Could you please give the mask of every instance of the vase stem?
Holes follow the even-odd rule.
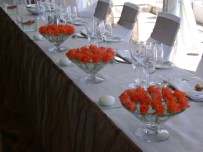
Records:
[[[91,73],[89,77],[89,79],[95,79],[96,77],[95,73]]]
[[[149,124],[145,126],[147,126],[147,134],[158,134],[158,126],[156,125]]]

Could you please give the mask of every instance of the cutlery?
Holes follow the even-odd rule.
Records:
[[[83,36],[85,36],[83,37],[88,39],[88,37],[85,33],[81,32],[79,33]]]
[[[122,62],[123,60],[123,63],[130,64],[132,64],[132,62],[128,59],[124,57],[120,56],[122,55],[116,54],[115,59],[116,59]]]
[[[202,79],[200,78],[195,76],[191,76],[193,77],[181,78],[183,82],[184,81],[189,81],[197,79]]]
[[[118,56],[115,56],[114,59],[115,63],[119,63],[132,64],[130,63],[124,59]]]

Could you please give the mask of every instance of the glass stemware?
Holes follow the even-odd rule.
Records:
[[[46,20],[46,10],[44,5],[42,1],[43,0],[36,0],[37,4],[36,2],[37,10],[39,12],[37,18],[39,20]]]
[[[150,142],[160,142],[169,138],[169,132],[165,129],[159,126],[159,124],[163,123],[169,119],[170,118],[182,112],[186,109],[190,107],[188,100],[188,99],[185,94],[185,93],[178,90],[172,90],[171,88],[167,87],[163,87],[152,85],[146,88],[139,86],[135,88],[125,90],[119,97],[120,100],[123,106],[128,110],[136,117],[144,123],[145,123],[145,126],[136,129],[135,134],[136,138],[143,141]]]
[[[111,38],[112,36],[113,30],[111,21],[106,21],[105,26],[105,35],[104,33],[105,38]]]
[[[158,43],[157,41],[156,46],[156,53],[157,59],[156,64],[162,64],[164,61],[163,57],[164,55],[163,48],[163,44],[162,43]]]
[[[73,6],[71,10],[71,17],[73,22],[77,19],[78,15],[77,8],[76,6]]]
[[[65,12],[64,12],[66,20],[66,22],[72,24],[73,22],[71,14],[71,7],[69,5],[66,9],[65,7]]]
[[[106,66],[109,63],[114,59],[115,53],[113,50],[113,49],[105,47],[98,47],[95,45],[92,45],[88,46],[82,46],[84,47],[69,50],[66,54],[69,59],[74,63],[81,69],[89,75],[88,77],[84,77],[80,78],[80,80],[86,83],[95,84],[100,83],[104,81],[104,78],[100,76],[97,76],[96,73]]]
[[[80,81],[82,81],[88,84],[95,84],[103,82],[105,79],[103,77],[99,76],[96,75],[97,72],[104,68],[107,64],[107,63],[102,62],[98,63],[94,64],[96,63],[86,63],[86,64],[81,62],[75,61],[71,61],[74,63],[81,69],[88,74],[89,74],[89,76],[80,78]]]
[[[41,26],[39,29],[40,34],[44,37],[50,42],[54,44],[54,46],[53,48],[49,48],[48,51],[53,52],[63,52],[68,50],[70,48],[64,47],[59,46],[66,40],[73,34],[74,34],[75,30],[74,26],[66,24],[62,24],[54,25],[56,24],[53,24],[49,25]]]
[[[144,42],[136,42],[132,40],[130,42],[130,52],[132,59],[132,65],[135,72],[135,77],[136,77],[134,81],[134,82],[129,84],[128,87],[133,88],[139,85],[140,86],[145,86],[147,84],[146,77],[146,72],[145,74],[146,70],[144,69],[145,67],[143,61],[144,61],[146,57],[146,53],[145,44]]]
[[[96,20],[92,18],[88,18],[90,19],[86,19],[85,30],[86,28],[86,33],[88,40],[88,44],[89,46],[92,42],[93,39],[94,41],[95,37],[96,31],[95,33]]]
[[[148,85],[150,85],[155,84],[154,79],[155,72],[156,68],[157,55],[157,51],[156,44],[154,43],[146,42],[145,45],[146,53],[146,57],[144,61],[143,62],[143,63],[145,67],[144,69],[147,71],[145,71]]]
[[[68,50],[70,48],[66,47],[61,47],[60,45],[66,40],[70,37],[70,35],[66,35],[60,34],[62,35],[56,35],[58,36],[52,35],[43,35],[48,41],[54,44],[54,47],[48,49],[49,52],[63,52]]]
[[[96,35],[96,41],[98,46],[103,42],[105,41],[104,37],[105,31],[106,33],[105,24],[103,20],[98,20],[95,27]]]

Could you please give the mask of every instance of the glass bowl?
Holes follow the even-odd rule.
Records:
[[[48,24],[50,25],[44,25],[39,28],[39,33],[50,42],[54,44],[54,47],[49,49],[48,50],[48,51],[53,52],[60,52],[67,51],[68,48],[66,47],[60,47],[61,44],[66,40],[73,34],[74,34],[75,30],[75,27],[71,25],[65,24],[56,24],[58,25],[52,24]]]
[[[128,89],[123,92],[119,97],[121,102],[124,107],[125,108],[133,114],[133,115],[144,123],[145,123],[145,126],[136,129],[135,134],[136,138],[143,141],[150,142],[158,142],[166,140],[169,136],[169,132],[165,129],[159,126],[159,124],[163,123],[172,117],[183,112],[183,111],[189,107],[188,99],[184,93],[178,90],[172,90],[172,89],[168,87],[154,86],[152,85],[147,88],[146,89],[140,86],[137,87],[132,89]]]
[[[68,47],[61,47],[60,45],[70,37],[72,35],[66,35],[62,34],[58,35],[57,36],[53,35],[42,34],[43,37],[45,38],[55,46],[53,48],[49,48],[48,51],[53,52],[62,52],[67,51]]]
[[[26,5],[26,10],[32,14],[34,15],[38,15],[44,13],[45,13],[46,10],[44,6],[42,5],[41,4],[38,8],[37,4],[28,4],[30,5]]]
[[[104,81],[104,78],[100,76],[96,76],[96,73],[106,66],[108,63],[101,62],[97,63],[87,63],[79,62],[75,60],[73,60],[71,61],[75,64],[81,69],[88,74],[89,74],[89,76],[80,78],[81,81],[85,81],[87,83],[95,84],[100,83]]]
[[[109,63],[113,60],[115,55],[115,51],[113,51],[113,49],[101,46],[99,47],[95,45],[91,45],[87,46],[84,46],[80,48],[74,48],[68,51],[66,54],[67,57],[81,69],[89,75],[88,77],[82,78],[79,80],[83,80],[87,83],[90,83],[95,84],[100,83],[104,81],[104,78],[97,76],[96,77],[96,73],[106,66]]]

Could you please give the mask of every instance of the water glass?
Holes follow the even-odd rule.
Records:
[[[22,16],[24,17],[20,17],[20,21],[21,27],[24,32],[32,32],[37,31],[37,21],[35,17],[31,16]]]
[[[155,43],[156,47],[156,58],[157,56],[156,64],[163,64],[164,60],[163,58],[164,58],[163,44],[161,43],[157,43],[159,42]]]
[[[3,2],[4,8],[7,14],[11,15],[18,14],[18,7],[16,1],[17,0],[4,0]]]

